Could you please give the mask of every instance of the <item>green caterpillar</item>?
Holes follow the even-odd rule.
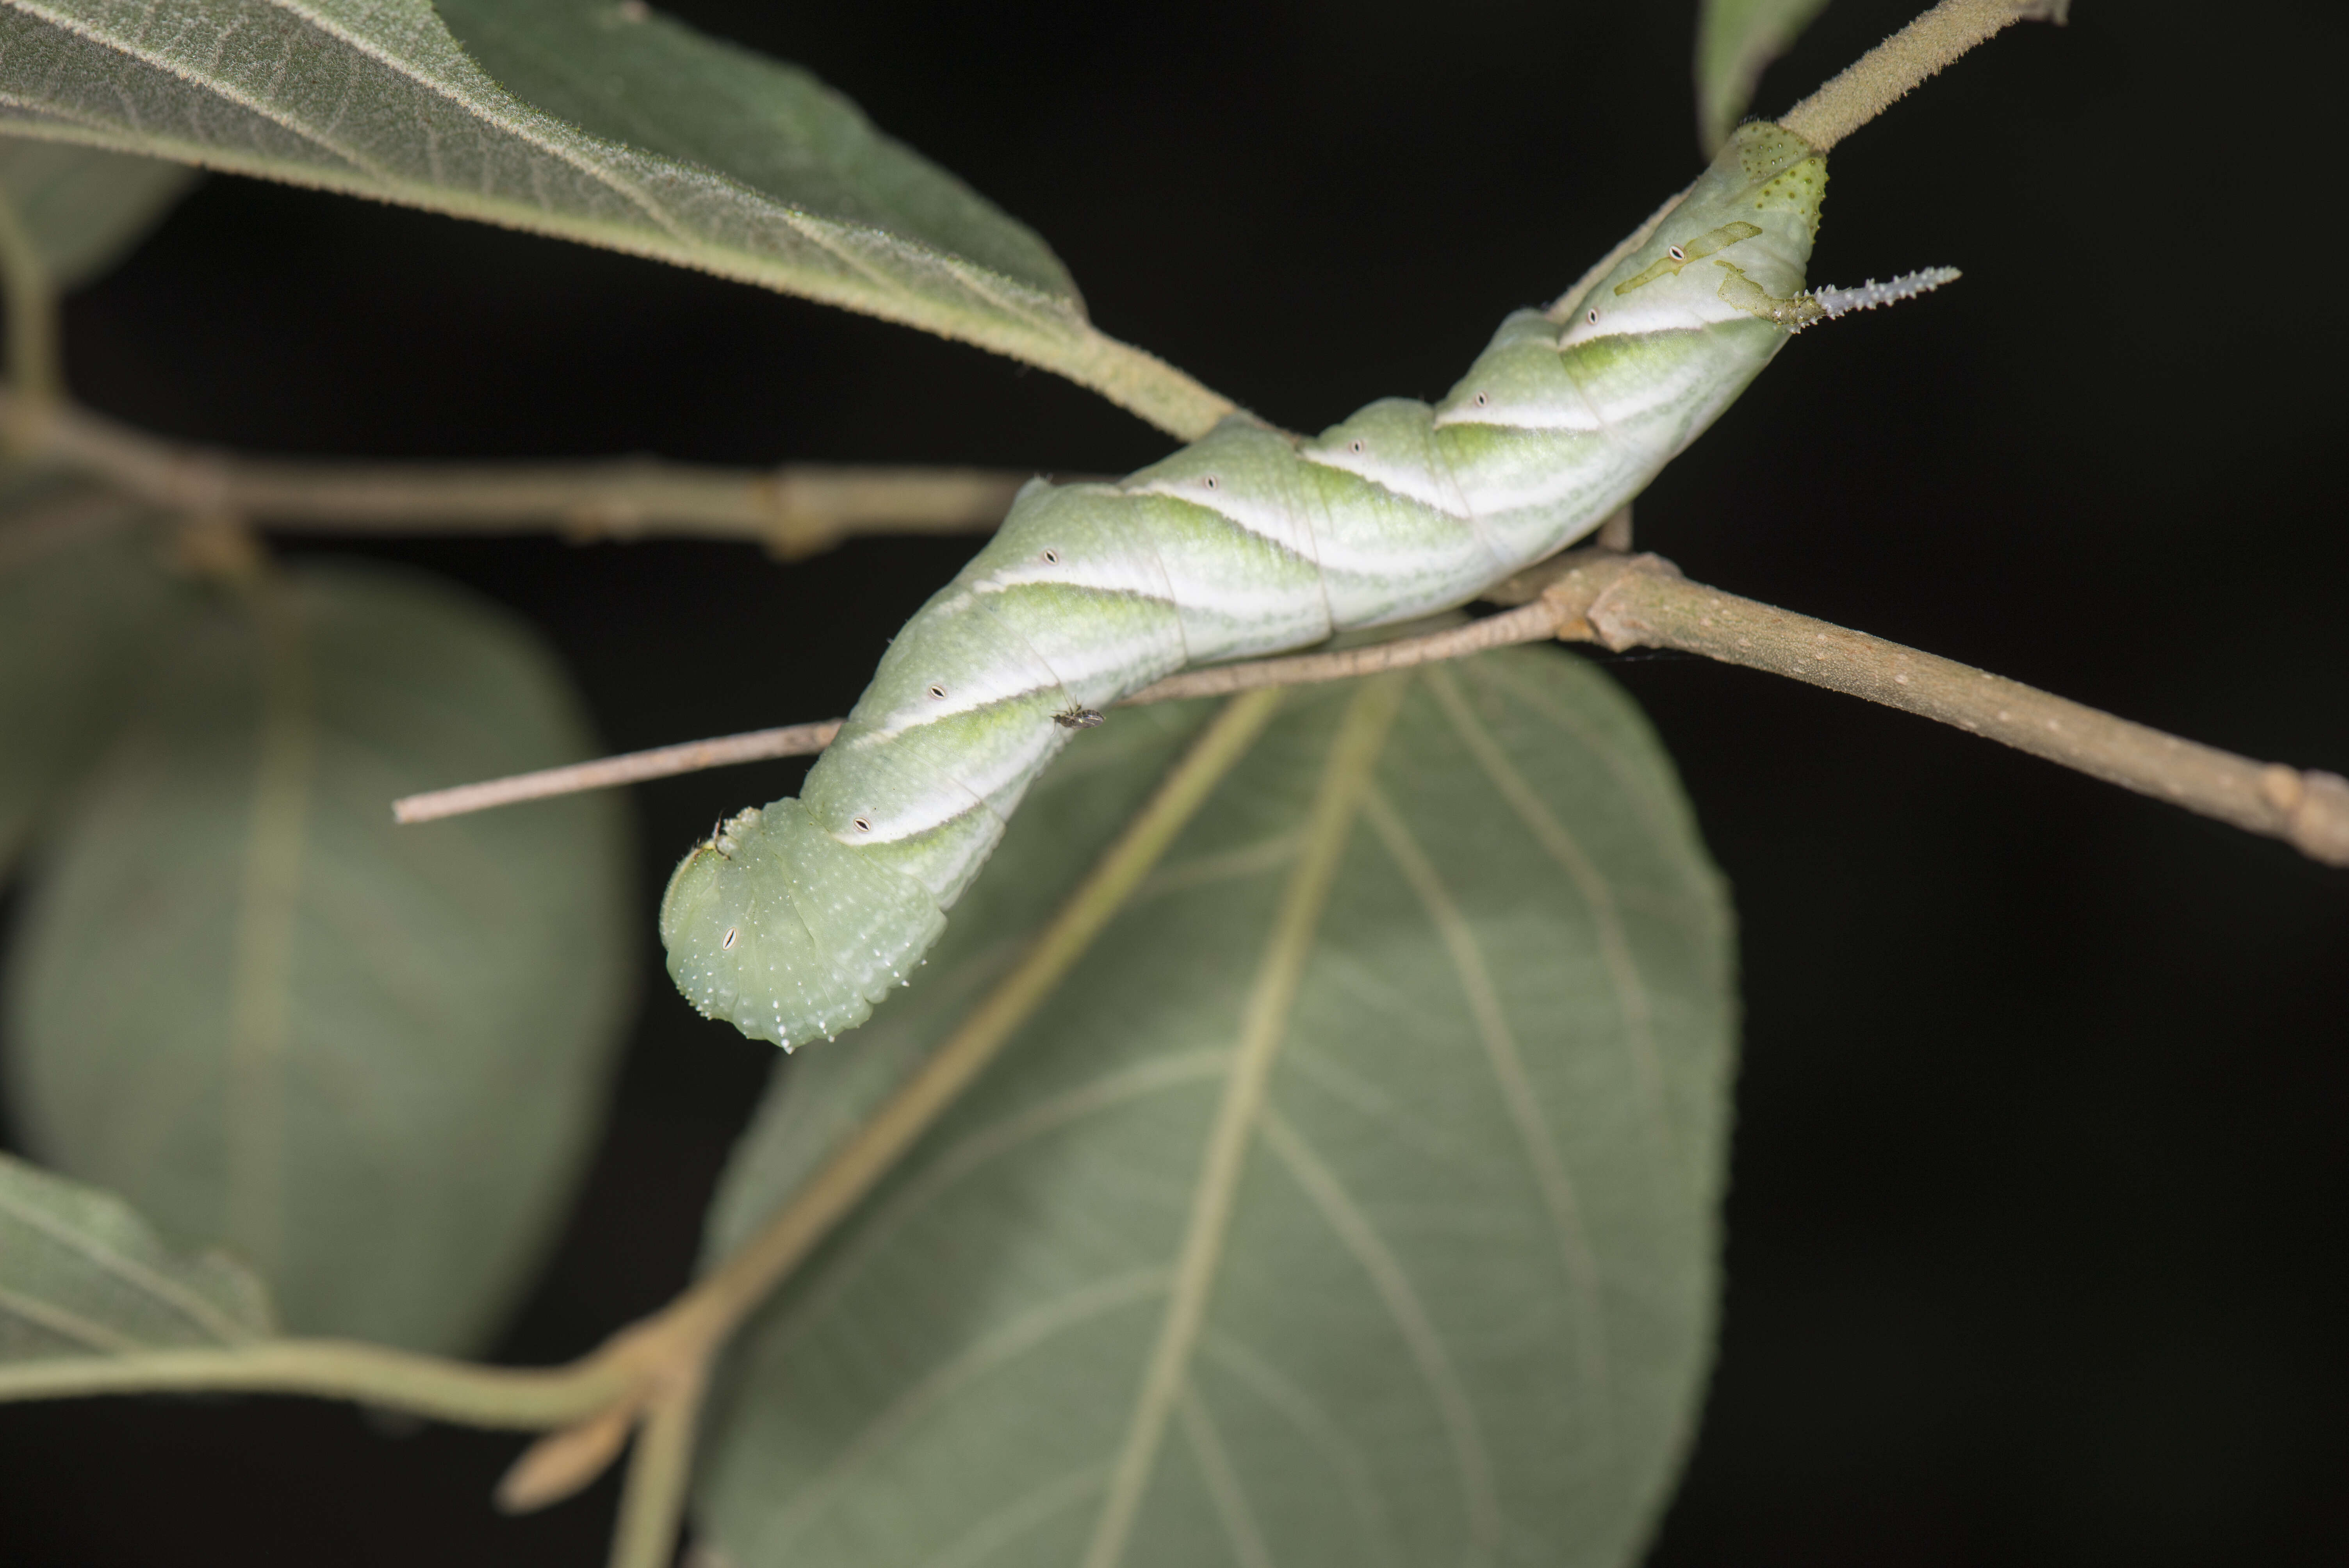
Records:
[[[1823,155],[1780,126],[1747,124],[1643,243],[1589,292],[1563,323],[1534,310],[1512,314],[1460,383],[1437,405],[1386,398],[1309,439],[1236,415],[1167,459],[1113,483],[1026,486],[992,542],[903,628],[839,736],[809,773],[802,796],[741,812],[684,858],[667,889],[660,921],[671,976],[698,1010],[785,1047],[855,1026],[933,944],[1028,788],[1077,726],[1098,721],[1097,710],[1184,666],[1304,647],[1342,630],[1400,621],[1455,605],[1586,534],[1633,496],[1729,405],[1795,331],[1826,316],[1908,296],[1956,275],[1942,270],[1852,291],[1804,291],[1826,177]]]

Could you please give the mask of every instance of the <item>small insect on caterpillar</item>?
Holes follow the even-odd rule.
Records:
[[[1030,784],[1075,730],[1101,723],[1102,708],[1181,667],[1308,646],[1342,630],[1398,622],[1458,604],[1598,528],[1717,417],[1796,332],[1832,315],[1923,291],[1953,273],[1814,295],[1804,285],[1826,181],[1825,158],[1792,131],[1748,123],[1647,238],[1560,320],[1530,309],[1511,315],[1461,382],[1438,404],[1383,398],[1315,438],[1297,438],[1237,414],[1168,459],[1116,482],[1026,486],[994,540],[905,625],[800,796],[740,814],[685,858],[667,886],[660,923],[671,975],[698,1009],[786,1047],[854,1026],[933,944]]]

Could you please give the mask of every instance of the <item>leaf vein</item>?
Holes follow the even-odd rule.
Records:
[[[1450,959],[1484,1048],[1485,1058],[1516,1133],[1581,1310],[1577,1335],[1581,1375],[1598,1408],[1599,1430],[1612,1442],[1614,1418],[1609,1377],[1606,1327],[1598,1260],[1565,1160],[1526,1069],[1523,1054],[1476,935],[1426,853],[1381,790],[1372,788],[1365,801],[1365,816],[1427,913]]]
[[[1661,1148],[1669,1155],[1675,1145],[1664,1101],[1661,1068],[1653,1033],[1651,1004],[1608,880],[1506,756],[1498,742],[1473,714],[1448,671],[1432,667],[1426,672],[1429,686],[1473,758],[1545,852],[1564,871],[1590,910],[1603,961],[1615,991],[1644,1111]]]
[[[933,1369],[876,1414],[776,1521],[772,1536],[778,1556],[823,1511],[844,1484],[926,1416],[977,1378],[1050,1342],[1055,1336],[1093,1319],[1166,1292],[1171,1279],[1168,1270],[1154,1267],[1114,1275],[1040,1303],[1015,1316]]]
[[[1342,1244],[1369,1277],[1436,1406],[1459,1471],[1470,1541],[1476,1550],[1488,1554],[1497,1547],[1504,1529],[1494,1473],[1475,1409],[1434,1323],[1399,1261],[1319,1154],[1276,1110],[1267,1109],[1260,1122],[1264,1142],[1301,1187]]]

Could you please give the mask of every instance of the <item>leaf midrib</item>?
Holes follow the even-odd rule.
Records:
[[[1392,676],[1366,680],[1347,705],[1306,818],[1300,843],[1244,1012],[1239,1041],[1210,1132],[1164,1315],[1083,1562],[1085,1568],[1112,1568],[1122,1560],[1169,1423],[1186,1384],[1237,1204],[1241,1177],[1262,1120],[1272,1068],[1286,1035],[1305,968],[1373,769],[1400,708],[1409,676]]]

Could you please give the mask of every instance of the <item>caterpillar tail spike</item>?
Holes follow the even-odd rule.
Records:
[[[1782,126],[1744,125],[1686,195],[1561,323],[1532,309],[1511,315],[1460,382],[1437,404],[1383,398],[1311,438],[1290,436],[1238,415],[1162,461],[1115,482],[1026,486],[994,539],[898,634],[838,737],[809,772],[802,796],[734,816],[678,865],[660,917],[671,975],[697,1008],[787,1047],[853,1027],[916,965],[998,841],[1024,791],[1065,742],[1118,699],[1185,665],[1267,655],[1456,605],[1599,528],[1714,420],[1799,329],[1832,312],[1804,288],[1827,176],[1824,155]],[[1868,304],[1864,290],[1835,293],[1835,310]]]
[[[1916,271],[1879,283],[1872,279],[1854,288],[1822,286],[1812,291],[1811,298],[1820,311],[1820,319],[1832,319],[1857,311],[1872,310],[1920,296],[1958,280],[1962,274],[1954,267],[1940,266]]]

